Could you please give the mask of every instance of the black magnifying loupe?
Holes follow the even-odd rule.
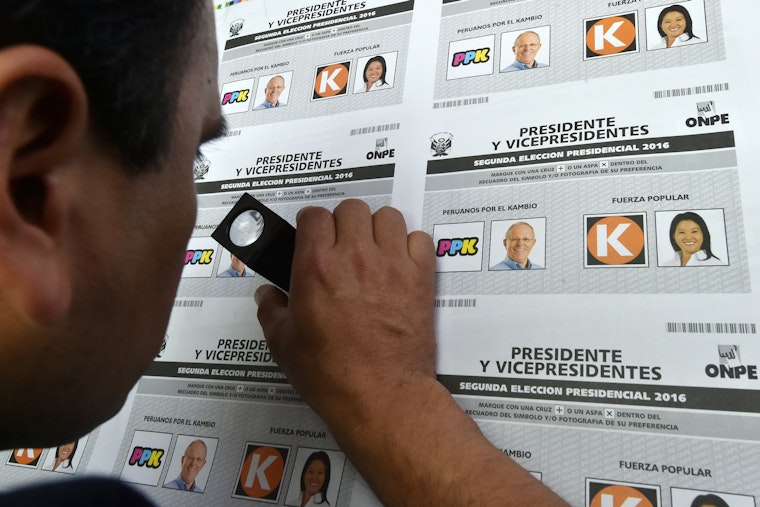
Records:
[[[289,291],[291,268],[295,243],[295,228],[270,209],[249,194],[245,192],[211,235],[218,242],[249,267],[285,291]]]

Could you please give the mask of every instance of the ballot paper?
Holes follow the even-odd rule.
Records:
[[[199,209],[164,346],[119,416],[90,435],[76,474],[102,472],[124,479],[161,504],[223,505],[242,498],[254,505],[296,505],[302,468],[309,455],[322,451],[330,457],[332,472],[326,498],[332,506],[379,505],[320,419],[301,400],[273,361],[257,321],[253,291],[268,280],[241,265],[209,235],[242,194],[248,192],[295,226],[296,211],[309,204],[333,208],[344,198],[363,198],[373,210],[389,204],[401,209],[410,227],[432,235],[437,255],[436,322],[439,379],[494,445],[575,506],[690,506],[699,495],[715,494],[733,507],[755,507],[760,496],[760,206],[758,70],[751,20],[760,19],[760,6],[747,0],[687,0],[674,4],[657,0],[521,0],[365,1],[254,0],[215,3],[219,58],[219,104],[230,128],[227,137],[204,147],[194,169]],[[198,480],[203,493],[171,490],[184,450],[199,438],[212,450]],[[23,481],[51,474],[16,462],[9,453],[1,481]],[[689,25],[678,33],[665,19],[675,4]]]

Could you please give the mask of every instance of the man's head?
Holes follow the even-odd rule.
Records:
[[[515,55],[515,57],[519,62],[532,67],[534,64],[536,56],[541,47],[540,37],[536,32],[530,31],[526,31],[519,35],[515,41],[512,49]]]
[[[265,89],[265,100],[273,105],[277,105],[279,98],[281,94],[285,88],[285,81],[283,77],[279,75],[273,77],[269,80]]]
[[[162,0],[155,2],[122,2],[118,0],[43,1],[6,0],[0,6],[0,48],[21,44],[31,44],[49,48],[62,56],[76,72],[87,93],[89,101],[89,118],[97,141],[112,149],[130,169],[137,171],[148,168],[168,144],[178,97],[177,78],[185,68],[188,59],[177,56],[192,39],[198,29],[205,29],[199,22],[199,12],[204,6],[202,1],[177,2]]]
[[[231,266],[238,274],[242,274],[246,269],[246,266],[243,261],[238,258],[233,254],[230,254],[231,258]]]
[[[196,209],[192,164],[199,145],[218,134],[222,123],[219,109],[212,13],[205,0],[141,2],[90,0],[39,2],[16,0],[0,3],[0,330],[1,406],[28,417],[4,418],[0,425],[0,448],[54,445],[65,438],[85,433],[120,409],[125,396],[158,351],[166,327]]]
[[[195,440],[187,447],[181,460],[181,469],[180,476],[182,480],[188,487],[192,486],[198,474],[199,474],[206,462],[207,448],[205,443],[201,440]]]
[[[526,267],[530,253],[536,242],[534,230],[530,225],[524,222],[517,222],[512,225],[508,229],[503,242],[509,258],[524,268]]]

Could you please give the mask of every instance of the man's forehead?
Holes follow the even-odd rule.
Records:
[[[508,232],[511,234],[513,232],[519,231],[523,232],[528,231],[532,232],[533,230],[531,226],[527,224],[523,223],[517,223],[519,224],[515,224],[510,227]]]
[[[205,452],[205,445],[201,442],[195,441],[197,442],[192,442],[189,446],[188,444],[187,451],[188,453],[194,450],[204,450]]]
[[[521,43],[525,44],[530,43],[535,43],[539,42],[539,38],[536,34],[532,33],[527,33],[520,35],[517,39],[517,44]]]

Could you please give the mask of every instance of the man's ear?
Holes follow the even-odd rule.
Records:
[[[74,167],[88,137],[88,99],[80,79],[69,63],[56,53],[40,46],[17,46],[0,50],[0,291],[1,305],[11,305],[18,315],[40,325],[50,325],[65,315],[70,306],[72,286],[69,256],[72,252],[67,224],[71,215],[72,197],[66,190],[72,176],[84,172],[67,170]]]

